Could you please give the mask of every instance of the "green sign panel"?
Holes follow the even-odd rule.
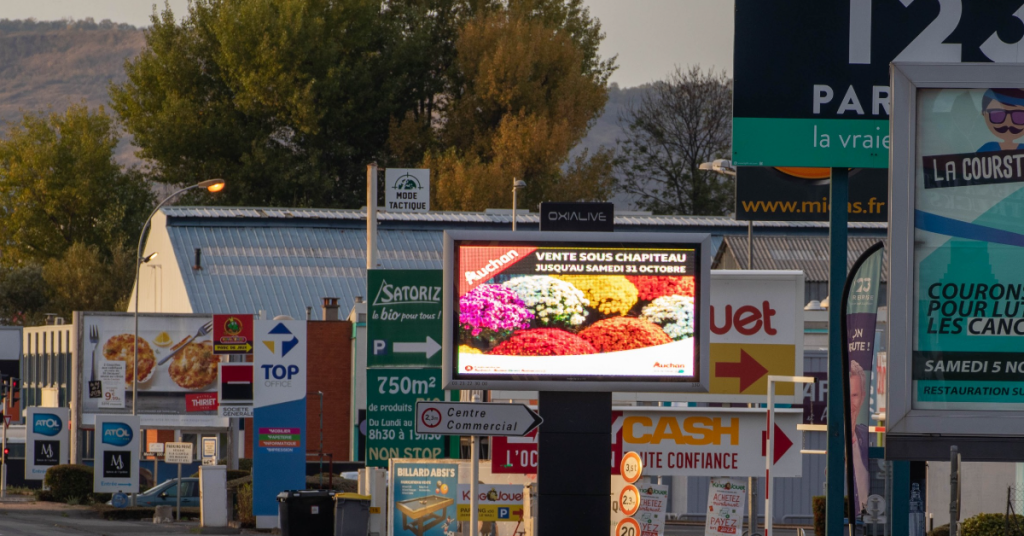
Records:
[[[368,275],[368,304],[367,335],[368,367],[441,367],[442,313],[442,270],[369,270]]]
[[[855,167],[860,168],[887,168],[889,156],[889,120],[847,119],[737,118],[733,119],[733,164],[743,166]]]
[[[444,392],[441,388],[441,369],[392,368],[388,369],[368,369],[367,374],[367,465],[378,467],[387,467],[389,458],[439,458],[443,456],[444,437],[436,434],[417,434],[415,430],[415,405],[418,400],[444,400]]]

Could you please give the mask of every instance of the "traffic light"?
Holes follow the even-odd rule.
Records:
[[[3,447],[3,454],[1,458],[0,456],[0,463],[5,464],[6,464],[6,460],[10,452],[10,448],[9,447],[5,447],[4,449]]]
[[[12,403],[16,401],[20,400],[20,379],[16,377],[11,377],[9,380],[9,387],[11,395]]]

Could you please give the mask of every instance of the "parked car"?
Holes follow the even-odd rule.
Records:
[[[176,478],[166,481],[138,495],[136,502],[137,506],[144,506],[149,507],[165,505],[170,506],[176,506],[178,493],[178,483]],[[181,485],[181,507],[200,507],[199,478],[181,478]],[[109,505],[113,503],[109,501],[105,504]]]

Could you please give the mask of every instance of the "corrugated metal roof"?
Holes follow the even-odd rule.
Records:
[[[173,206],[161,208],[162,212],[171,218],[226,219],[234,218],[263,220],[268,219],[340,220],[365,221],[366,210],[294,208]],[[393,213],[380,211],[377,216],[379,222],[511,224],[511,211],[465,212]],[[616,214],[615,224],[626,226],[684,226],[745,228],[748,223],[727,217],[709,216],[645,215],[627,214]],[[753,222],[754,228],[797,229],[828,229],[828,222],[758,222]],[[520,213],[516,214],[518,224],[539,224],[539,213]],[[886,223],[849,223],[850,229],[886,230]]]
[[[754,236],[753,240],[753,269],[768,270],[803,270],[807,281],[829,281],[829,237]],[[719,255],[733,255],[739,267],[747,267],[747,237],[725,236],[723,248],[719,251]],[[887,239],[860,237],[850,237],[848,241],[847,270],[851,268],[856,259],[871,245],[880,241],[887,245]],[[888,281],[887,263],[883,259],[882,282]]]
[[[365,231],[309,227],[189,226],[170,226],[168,230],[194,313],[247,313],[265,310],[272,316],[286,314],[296,318],[305,318],[305,307],[312,306],[314,318],[320,319],[322,297],[338,297],[343,308],[353,303],[355,296],[366,296],[365,260],[366,240]],[[442,234],[437,231],[382,230],[379,234],[379,252],[384,269],[441,269]],[[194,248],[202,248],[202,270],[192,270]]]

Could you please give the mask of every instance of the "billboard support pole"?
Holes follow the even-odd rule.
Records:
[[[471,448],[470,503],[470,536],[478,536],[479,532],[478,525],[478,494],[480,437],[476,435],[470,436],[471,444]],[[476,403],[480,402],[480,395],[479,391],[473,391],[472,398],[472,402]]]
[[[379,268],[377,244],[377,186],[378,168],[376,162],[367,166],[367,265],[367,269],[374,269]]]
[[[842,386],[842,381],[836,381],[844,375],[841,326],[843,311],[839,305],[846,279],[847,257],[847,236],[848,168],[834,166],[831,170],[831,185],[829,215],[830,222],[829,333],[828,360],[828,375],[831,387]],[[842,536],[844,515],[844,468],[845,436],[843,411],[846,392],[841,388],[829,388],[827,404],[826,536]]]

